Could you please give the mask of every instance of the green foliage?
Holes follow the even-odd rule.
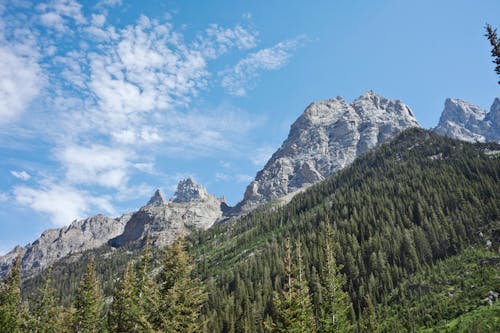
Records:
[[[14,264],[5,280],[0,283],[0,332],[10,332],[14,333],[21,332],[22,317],[22,311],[20,293],[20,289],[21,273],[20,268],[21,258],[17,257]]]
[[[63,326],[67,326],[65,322],[65,310],[57,304],[57,300],[55,296],[56,291],[52,285],[52,269],[50,266],[46,273],[46,279],[42,287],[40,288],[36,299],[32,302],[33,306],[29,315],[27,318],[24,330],[35,333],[56,333],[66,331],[69,327],[64,328]]]
[[[467,301],[454,303],[433,296],[412,300],[404,286],[410,279],[435,270],[439,276],[440,265],[454,266],[442,259],[457,258],[472,245],[484,247],[486,240],[491,240],[493,249],[498,249],[500,210],[500,159],[483,154],[483,149],[500,150],[497,144],[471,144],[441,137],[422,129],[409,129],[393,141],[367,153],[341,172],[297,195],[288,205],[281,207],[268,205],[236,220],[215,226],[206,231],[193,232],[188,239],[190,253],[197,263],[195,268],[190,260],[178,262],[167,255],[162,260],[162,272],[155,279],[153,254],[138,267],[137,281],[149,281],[138,299],[144,308],[169,311],[164,295],[173,295],[172,299],[179,299],[172,273],[201,279],[208,295],[207,304],[202,307],[198,325],[200,332],[262,332],[280,322],[278,305],[287,276],[287,266],[283,259],[287,256],[287,237],[292,244],[300,243],[303,288],[307,287],[313,315],[320,331],[328,310],[328,279],[324,278],[327,267],[336,261],[337,285],[345,284],[338,291],[348,294],[353,304],[345,316],[353,321],[355,331],[377,331],[402,332],[441,325],[441,320],[452,320],[477,308],[464,305],[477,302],[476,294],[462,293]],[[105,247],[91,253],[99,253],[98,270],[106,286],[105,293],[111,296],[113,283],[131,256],[124,249],[110,250]],[[65,300],[71,299],[76,272],[82,272],[83,261],[71,264],[63,264],[54,270],[60,296]],[[162,290],[161,297],[148,299],[145,295],[156,295],[152,290]],[[30,290],[41,282],[31,280],[26,283]],[[327,226],[333,226],[335,237],[328,237]],[[147,321],[159,324],[158,317],[153,316]],[[174,307],[174,319],[182,307]],[[145,284],[138,283],[137,290]]]
[[[103,298],[99,280],[96,275],[95,262],[94,258],[92,258],[87,267],[87,271],[84,275],[76,294],[74,307],[76,309],[74,317],[74,328],[76,332],[83,333],[92,333],[99,332],[103,325],[102,310],[103,312]]]
[[[403,281],[385,300],[386,305],[381,307],[382,316],[381,321],[384,325],[386,331],[390,331],[396,322],[404,327],[398,330],[402,332],[411,330],[440,327],[444,329],[448,324],[456,318],[468,318],[468,313],[472,313],[488,303],[487,299],[489,292],[498,290],[500,286],[498,279],[500,256],[495,252],[477,249],[467,249],[462,253],[442,261]],[[498,323],[500,319],[493,317],[484,317],[484,324]],[[498,307],[496,312],[486,312],[491,314],[498,313]]]
[[[192,260],[187,253],[185,248],[186,244],[182,237],[172,245],[166,248],[164,257],[162,262],[163,266],[159,276],[159,304],[157,321],[154,327],[163,332],[187,332],[185,333],[199,332],[202,326],[200,319],[200,311],[206,301],[207,295],[199,279],[191,276],[194,266]]]
[[[286,254],[284,262],[285,268],[285,281],[283,290],[280,294],[276,293],[274,299],[274,305],[276,309],[276,321],[273,326],[273,332],[288,332],[292,333],[311,332],[316,332],[316,326],[308,287],[305,278],[300,239],[296,245],[295,258],[293,257],[289,238],[287,238],[285,248]]]
[[[495,71],[500,77],[500,38],[497,37],[497,29],[492,27],[491,25],[487,24],[486,27],[486,33],[485,35],[488,39],[492,47],[491,54],[493,58],[493,63],[495,63],[496,67],[495,66]],[[497,82],[500,84],[500,81]]]
[[[336,264],[336,252],[337,242],[333,227],[330,225],[326,225],[325,235],[326,235],[324,260],[325,260],[321,277],[321,293],[322,297],[320,327],[320,332],[348,332],[352,329],[349,317],[352,306],[348,293],[343,290],[346,284],[345,276],[341,272],[344,266]]]
[[[129,261],[123,277],[119,284],[114,296],[110,311],[108,315],[109,327],[110,332],[134,333],[135,332],[146,332],[150,330],[150,326],[146,318],[145,309],[141,307],[141,303],[139,301],[139,294],[135,287],[136,278],[134,270],[133,263]]]

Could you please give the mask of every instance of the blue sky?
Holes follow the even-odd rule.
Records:
[[[159,187],[170,197],[179,178],[192,176],[217,196],[224,195],[231,205],[240,201],[247,184],[286,137],[290,125],[310,102],[340,95],[350,101],[370,89],[386,97],[401,99],[411,107],[422,126],[428,128],[436,126],[446,97],[461,98],[487,109],[500,93],[484,33],[485,22],[500,27],[500,2],[496,0],[466,1],[141,1],[112,0],[100,1],[54,0],[44,1],[0,0],[0,253],[33,240],[44,230],[69,224],[74,219],[100,213],[115,216],[139,208]]]

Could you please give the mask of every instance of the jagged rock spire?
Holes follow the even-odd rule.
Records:
[[[196,182],[190,177],[186,178],[188,179],[183,179],[179,181],[176,192],[174,194],[171,199],[172,202],[179,203],[185,203],[190,202],[201,201],[205,200],[208,196],[208,194],[205,188]]]
[[[154,194],[149,201],[148,200],[147,206],[161,206],[166,204],[167,202],[167,201],[164,197],[164,196],[160,190],[161,189],[157,189]]]

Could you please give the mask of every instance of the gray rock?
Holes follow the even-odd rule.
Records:
[[[493,141],[500,142],[500,98],[495,98],[489,112],[463,100],[450,98],[445,101],[445,106],[437,126],[434,130],[438,134],[469,142],[480,142]]]
[[[419,126],[410,108],[398,100],[390,100],[380,96],[372,91],[368,91],[350,104],[346,103],[341,97],[312,103],[306,109],[291,127],[288,137],[270,159],[262,170],[257,173],[255,180],[248,185],[242,201],[233,209],[232,214],[236,214],[247,211],[264,203],[283,197],[304,187],[319,182],[335,172],[347,166],[358,156],[370,149],[392,138],[406,128]]]
[[[200,185],[189,178],[180,181],[176,191],[170,202],[166,202],[161,205],[147,205],[143,207],[137,212],[133,214],[124,229],[123,234],[110,240],[110,245],[117,247],[133,242],[140,244],[148,234],[152,244],[156,246],[163,246],[171,244],[180,236],[184,236],[194,229],[200,229],[205,230],[212,226],[222,215],[223,201],[210,194]]]
[[[190,177],[179,181],[176,191],[171,199],[172,202],[177,203],[199,202],[207,200],[209,197],[209,195],[204,187],[197,183]]]
[[[185,235],[194,229],[206,229],[213,225],[222,215],[222,210],[225,205],[223,198],[218,199],[211,195],[200,185],[189,178],[180,182],[172,202],[166,201],[160,190],[156,191],[146,205],[136,212],[124,215],[118,218],[110,218],[103,215],[97,215],[83,220],[75,221],[67,227],[47,230],[34,242],[24,247],[16,247],[10,252],[0,258],[0,278],[5,276],[18,255],[22,256],[21,266],[25,277],[39,272],[58,260],[71,256],[76,258],[85,251],[97,248],[108,243],[116,247],[144,239],[145,235],[149,234],[153,245],[162,246],[170,244],[181,235]]]
[[[5,276],[18,254],[22,256],[21,267],[25,276],[34,274],[44,269],[53,263],[67,256],[76,256],[84,251],[102,246],[111,238],[119,235],[123,232],[125,225],[130,218],[132,214],[126,214],[118,218],[110,218],[103,215],[98,215],[81,220],[75,221],[68,226],[58,229],[51,229],[44,231],[36,241],[23,247],[17,247],[7,254],[0,258],[0,277]]]

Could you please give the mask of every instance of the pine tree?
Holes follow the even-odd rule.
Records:
[[[21,271],[20,267],[21,263],[21,257],[18,255],[9,273],[4,281],[0,283],[0,332],[16,333],[21,332],[22,316],[21,298],[20,293]]]
[[[282,294],[275,294],[273,301],[277,313],[277,317],[273,327],[273,332],[281,332],[297,333],[304,332],[316,332],[316,328],[311,301],[303,266],[302,249],[300,239],[297,243],[296,250],[296,260],[294,260],[289,239],[287,239],[285,245],[285,274],[286,280]]]
[[[151,330],[155,322],[159,322],[160,313],[159,312],[159,294],[157,282],[155,281],[153,273],[153,255],[151,250],[151,246],[149,234],[147,234],[144,246],[137,270],[137,274],[135,280],[135,289],[137,293],[137,300],[139,308],[145,318],[147,325],[147,330]]]
[[[495,71],[500,77],[500,38],[497,37],[497,31],[496,27],[495,30],[490,24],[486,24],[486,31],[487,33],[485,35],[488,39],[492,47],[491,54],[494,59],[492,62],[496,64]],[[497,82],[500,84],[500,81]]]
[[[133,262],[131,260],[127,265],[127,266],[122,279],[114,295],[113,303],[112,303],[109,315],[109,328],[111,332],[129,333],[142,332],[150,332],[152,328],[148,321],[139,301],[139,296],[136,287],[136,276],[134,272]]]
[[[75,299],[75,305],[76,312],[74,316],[74,330],[79,333],[94,333],[100,331],[102,320],[103,298],[99,280],[97,279],[96,272],[95,260],[92,256],[88,264],[86,273],[80,283]]]
[[[160,301],[159,312],[159,317],[155,328],[165,332],[187,332],[185,333],[197,332],[201,330],[202,324],[199,319],[201,310],[207,299],[207,295],[205,292],[200,280],[191,276],[194,268],[194,264],[185,249],[186,245],[184,239],[181,238],[172,245],[166,248],[163,260],[163,267],[160,273],[159,297]]]
[[[34,332],[47,333],[54,332],[54,333],[62,331],[61,326],[62,324],[60,318],[61,310],[57,305],[55,294],[55,290],[52,285],[52,266],[47,269],[44,285],[40,288],[38,298],[35,300],[33,308],[29,317],[30,319],[28,324],[30,332]]]
[[[347,332],[351,329],[348,317],[352,305],[349,295],[343,289],[346,283],[345,277],[341,272],[343,266],[336,264],[336,237],[332,226],[328,224],[326,230],[326,239],[324,251],[325,253],[325,264],[322,273],[322,293],[324,301],[322,309],[321,327],[320,332]]]

